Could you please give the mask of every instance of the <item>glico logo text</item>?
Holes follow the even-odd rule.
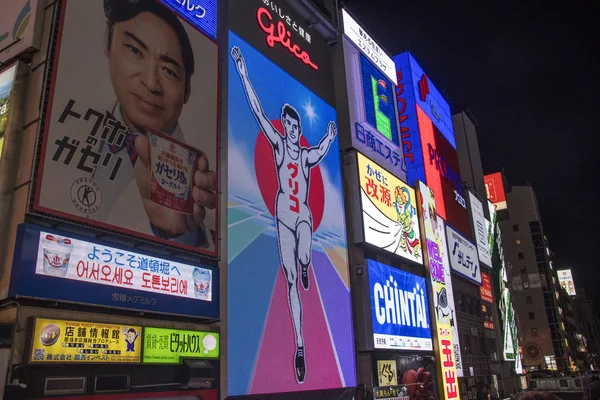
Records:
[[[428,148],[430,164],[434,165],[444,179],[451,183],[451,184],[454,189],[455,199],[462,207],[466,209],[466,202],[464,198],[464,191],[462,185],[462,179],[458,172],[452,169],[446,162],[443,156],[441,156],[433,146],[429,142]]]
[[[311,61],[309,54],[305,51],[301,51],[300,47],[296,44],[290,44],[291,32],[287,30],[283,22],[279,20],[276,25],[273,23],[273,19],[269,11],[265,8],[262,7],[257,10],[257,20],[260,27],[267,34],[266,41],[269,46],[273,48],[275,43],[279,43],[297,58],[301,60],[305,64],[318,71],[318,66]],[[276,33],[275,30],[275,25],[276,27]]]

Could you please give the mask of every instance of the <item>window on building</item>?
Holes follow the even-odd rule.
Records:
[[[467,313],[471,314],[472,315],[474,314],[473,305],[473,300],[471,296],[467,295],[466,298],[466,303]]]
[[[518,232],[519,230],[519,226],[518,224],[514,224],[513,227],[513,232]]]
[[[523,287],[524,289],[528,289],[530,286],[528,281],[523,281]]]
[[[529,312],[528,315],[530,320],[534,320],[535,318],[535,314],[533,312]]]
[[[518,253],[518,258],[519,260],[523,260],[524,258],[524,254],[521,252]]]
[[[520,269],[520,273],[523,274],[527,274],[527,271],[526,266],[521,266]]]
[[[539,336],[539,332],[537,328],[531,328],[531,333],[533,337],[537,337]]]
[[[462,293],[460,293],[458,297],[459,299],[459,310],[462,312],[466,312],[466,302],[465,295]]]
[[[521,240],[517,238],[516,240],[515,238],[515,242],[516,246],[520,246],[521,244]]]
[[[532,297],[530,296],[526,296],[526,304],[532,304]]]

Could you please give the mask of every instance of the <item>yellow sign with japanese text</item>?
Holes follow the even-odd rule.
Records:
[[[365,242],[415,262],[422,264],[423,262],[419,223],[417,211],[417,201],[414,189],[380,166],[360,153],[357,153],[358,169],[361,193],[362,216]]]
[[[141,338],[142,328],[138,326],[130,326],[100,323],[46,319],[36,318],[34,326],[30,362],[36,363],[141,363]]]

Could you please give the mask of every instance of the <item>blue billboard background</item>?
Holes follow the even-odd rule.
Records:
[[[414,338],[432,338],[431,332],[425,278],[414,275],[378,262],[371,260],[367,260],[369,277],[373,332],[375,334],[380,334],[411,337]],[[417,295],[422,295],[424,303],[426,327],[419,326],[415,321],[416,310],[407,310],[411,316],[411,325],[401,325],[387,322],[381,325],[377,319],[377,313],[374,287],[378,283],[385,288],[388,283],[394,288],[404,292],[412,293],[416,290]],[[385,308],[385,299],[383,305]]]
[[[9,292],[9,297],[20,296],[80,303],[172,314],[185,315],[208,318],[219,318],[219,303],[220,295],[219,272],[218,268],[195,264],[195,265],[212,271],[212,301],[202,301],[181,297],[73,280],[46,275],[36,274],[36,268],[40,235],[40,231],[61,235],[102,246],[116,247],[127,252],[141,254],[141,250],[67,232],[61,232],[56,230],[29,224],[21,224],[18,228]],[[177,263],[192,264],[188,261],[183,261],[144,251],[145,255]]]
[[[193,26],[206,34],[212,39],[216,39],[217,23],[217,0],[159,0],[164,4]]]
[[[431,81],[427,78],[425,73],[413,57],[409,52],[405,52],[393,57],[397,71],[402,71],[404,77],[408,80],[409,76],[412,84],[415,104],[420,106],[452,146],[456,150],[456,143],[453,130],[451,109],[449,105],[442,95]],[[426,97],[422,100],[421,95],[422,90]],[[415,107],[411,105],[411,110]]]

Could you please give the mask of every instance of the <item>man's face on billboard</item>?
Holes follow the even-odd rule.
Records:
[[[122,115],[129,128],[141,132],[144,125],[164,132],[176,123],[189,96],[189,89],[186,93],[186,76],[180,43],[173,29],[159,17],[149,12],[142,12],[130,20],[115,23],[112,36],[111,43],[109,43],[108,30],[105,34],[105,53],[108,57],[111,81],[121,108]]]
[[[286,136],[292,143],[297,144],[299,143],[300,131],[300,125],[298,120],[294,118],[287,114],[283,118],[283,123]]]

